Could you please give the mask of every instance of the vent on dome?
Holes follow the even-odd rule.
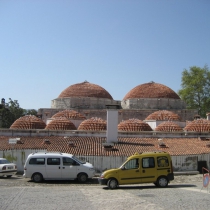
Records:
[[[166,147],[166,145],[163,140],[164,139],[158,139],[158,141],[159,147],[164,148]]]
[[[68,142],[68,146],[71,147],[75,147],[75,146],[74,142],[70,142],[72,141]]]
[[[46,139],[44,139],[42,143],[43,144],[51,144],[50,140]]]

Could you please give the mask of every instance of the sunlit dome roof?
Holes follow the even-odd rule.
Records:
[[[11,126],[10,129],[44,129],[46,125],[41,119],[33,115],[27,115],[22,117],[21,117],[14,122]]]
[[[86,81],[84,82],[75,84],[70,86],[61,92],[61,93],[58,97],[58,98],[75,97],[91,97],[100,98],[113,99],[112,97],[105,89],[98,85],[90,83]]]
[[[141,131],[152,131],[152,128],[146,123],[138,119],[131,119],[123,121],[118,124],[118,130],[121,131],[138,131],[136,132]]]
[[[79,125],[78,130],[92,130],[97,131],[106,130],[106,121],[100,118],[93,118],[95,117],[85,120]]]
[[[138,98],[167,98],[176,99],[180,99],[180,98],[173,90],[168,87],[164,85],[153,82],[149,82],[149,83],[142,84],[135,87],[126,94],[123,100]]]
[[[158,125],[155,129],[155,131],[161,131],[168,132],[183,131],[183,130],[179,125],[174,122],[170,121],[165,121],[167,122],[164,122]]]
[[[178,115],[171,111],[165,110],[160,110],[158,111],[157,111],[149,115],[146,119],[147,120],[157,120],[162,121],[166,120],[175,121],[180,121],[180,119],[179,115]]]
[[[49,123],[46,127],[45,129],[50,130],[76,130],[76,127],[75,126],[71,121],[64,117],[59,117],[55,118],[51,121]]]
[[[184,129],[186,131],[202,132],[210,132],[210,121],[205,119],[196,119],[190,122],[188,122],[188,123]]]
[[[53,115],[51,118],[64,117],[71,120],[82,120],[87,118],[78,112],[73,110],[64,110],[62,111],[61,111]]]

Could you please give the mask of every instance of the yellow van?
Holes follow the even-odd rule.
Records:
[[[172,162],[170,154],[166,152],[156,151],[157,152],[152,152],[136,153],[128,158],[126,161],[120,168],[108,170],[102,173],[98,179],[100,185],[107,185],[111,189],[116,189],[119,185],[130,184],[149,183],[153,183],[159,187],[167,187],[169,182],[174,179],[173,169],[172,166]]]

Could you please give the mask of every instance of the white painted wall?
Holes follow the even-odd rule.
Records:
[[[201,154],[203,155],[199,155],[177,156],[172,156],[172,160],[174,171],[197,171],[198,167],[198,162],[196,161],[207,161],[207,169],[210,169],[210,154]],[[76,156],[78,157],[91,163],[92,163],[97,173],[101,173],[105,170],[113,168],[118,168],[124,163],[127,158],[126,156]],[[46,150],[32,150],[28,149],[30,150],[12,150],[0,151],[0,158],[4,157],[13,162],[17,164],[17,167],[19,172],[23,172],[26,159],[28,155],[34,152],[46,152]]]
[[[107,134],[106,132],[107,139],[107,143],[111,143],[118,142],[118,114],[118,110],[107,110]]]

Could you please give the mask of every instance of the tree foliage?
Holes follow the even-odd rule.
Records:
[[[182,84],[181,82],[182,89],[177,93],[180,95],[181,99],[185,101],[188,109],[197,109],[200,116],[205,117],[206,117],[206,113],[210,111],[210,72],[207,65],[202,68],[196,66],[192,66],[189,70],[185,69],[182,73],[182,80],[181,78]]]
[[[21,117],[25,115],[36,115],[37,113],[37,111],[33,109],[29,110],[28,110],[21,108],[17,100],[14,100],[14,101],[10,98],[9,97],[9,102],[2,104],[0,104],[0,128],[8,128],[12,125],[14,121]]]

